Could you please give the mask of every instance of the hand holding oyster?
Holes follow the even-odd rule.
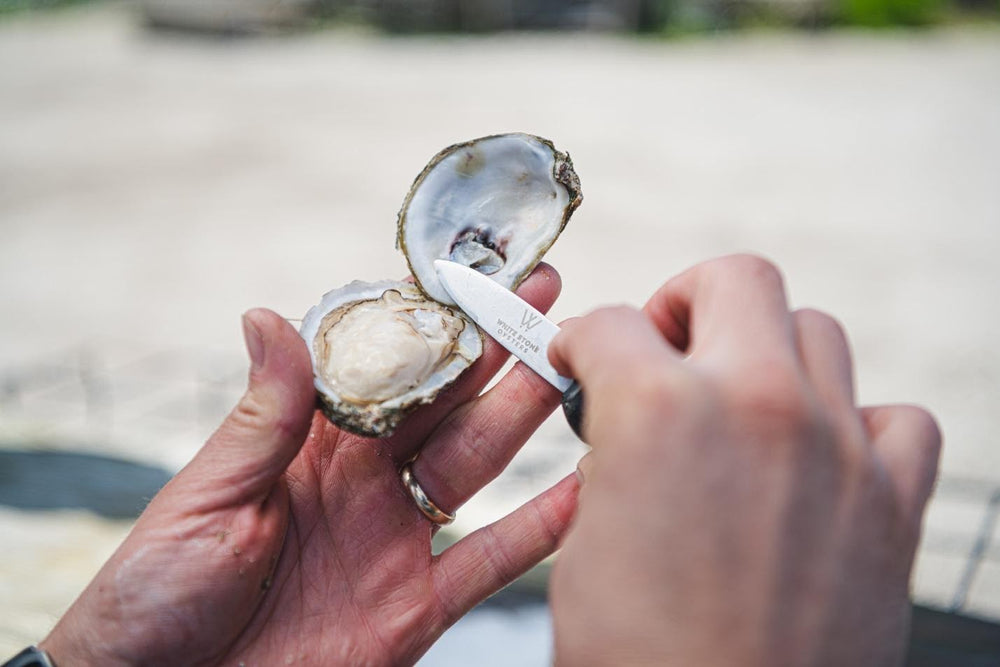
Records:
[[[416,283],[389,281],[369,283],[356,281],[326,294],[304,317],[300,332],[309,347],[321,409],[333,423],[351,432],[370,437],[388,437],[406,415],[434,398],[461,375],[482,353],[482,333],[455,304],[436,276],[433,260],[446,259],[471,267],[512,291],[531,272],[556,239],[583,198],[569,155],[558,152],[550,141],[527,134],[505,134],[481,138],[444,148],[419,174],[404,201],[398,217],[397,247],[403,251]]]

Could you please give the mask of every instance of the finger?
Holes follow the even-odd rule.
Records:
[[[769,361],[777,351],[787,359],[794,355],[794,331],[780,271],[769,261],[752,255],[734,255],[699,264],[667,282],[647,302],[644,311],[662,333],[676,348],[690,353],[723,351],[739,353],[742,360]]]
[[[485,334],[483,354],[459,379],[454,385],[444,391],[429,405],[422,407],[404,421],[392,436],[386,440],[398,460],[407,460],[413,455],[442,420],[458,406],[477,396],[502,367],[510,355],[505,349]],[[561,280],[555,269],[547,264],[541,262],[516,291],[518,295],[543,313],[548,311],[556,299],[561,289]]]
[[[849,411],[854,412],[855,390],[852,356],[846,334],[839,322],[827,314],[811,309],[801,309],[793,314],[800,360],[811,383],[822,401],[832,408],[841,412]]]
[[[670,400],[685,374],[679,353],[667,343],[648,317],[632,307],[622,306],[601,309],[567,324],[549,345],[549,358],[560,373],[576,379],[585,393],[587,405],[583,419],[582,429],[584,440],[593,446],[617,440],[616,434],[645,432],[651,421],[663,420],[663,415],[656,411],[641,408],[652,400],[658,403]],[[631,400],[640,396],[642,401]]]
[[[198,485],[206,499],[223,497],[226,502],[241,502],[248,498],[264,498],[301,448],[310,425],[315,403],[311,364],[306,346],[295,329],[276,313],[263,309],[248,311],[244,317],[244,331],[251,364],[248,388],[234,409],[179,477]]]
[[[873,441],[875,453],[888,472],[904,516],[910,520],[918,531],[924,508],[933,488],[937,473],[942,439],[940,430],[934,418],[925,409],[907,405],[893,405],[863,408],[862,415],[868,432]]]
[[[499,383],[484,394],[453,411],[432,434],[413,465],[413,474],[438,507],[451,514],[506,468],[510,461],[559,403],[561,393],[522,363],[518,363]]]
[[[561,374],[574,378],[589,392],[609,385],[618,389],[628,386],[628,378],[646,375],[651,372],[659,374],[659,369],[678,360],[680,356],[665,341],[660,333],[642,313],[630,306],[617,306],[598,309],[587,315],[564,323],[561,330],[550,343],[548,355],[550,361]]]
[[[447,549],[438,557],[434,567],[434,584],[446,626],[451,624],[488,596],[498,591],[555,551],[568,527],[575,509],[578,484],[574,475],[569,475],[557,484],[504,518],[469,535]]]

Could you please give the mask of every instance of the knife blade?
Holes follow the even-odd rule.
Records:
[[[452,261],[434,260],[434,266],[441,283],[465,314],[504,347],[562,393],[562,406],[568,422],[575,433],[582,438],[581,429],[583,414],[583,394],[578,383],[557,373],[548,360],[547,352],[550,341],[559,331],[559,327],[516,294],[475,270]]]

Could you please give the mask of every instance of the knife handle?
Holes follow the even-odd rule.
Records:
[[[584,395],[582,389],[575,379],[572,383],[562,395],[562,405],[565,416],[572,430],[581,440],[583,439],[582,428],[584,405]]]

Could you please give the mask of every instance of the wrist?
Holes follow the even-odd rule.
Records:
[[[85,637],[83,633],[77,632],[70,627],[65,617],[44,640],[38,643],[37,647],[48,655],[54,667],[81,667],[91,665],[116,665],[121,663],[103,655],[98,649],[107,645],[96,637]]]
[[[60,667],[85,665],[92,664],[92,660],[80,654],[71,644],[63,641],[53,632],[36,646],[47,655],[53,667]]]

